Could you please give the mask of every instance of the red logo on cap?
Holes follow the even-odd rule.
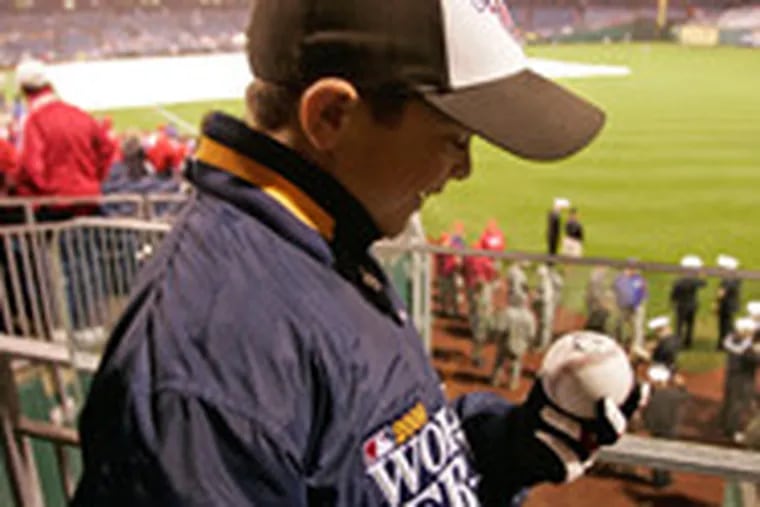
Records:
[[[511,32],[515,26],[513,19],[505,2],[501,0],[471,0],[471,3],[476,10],[481,13],[487,10],[496,15],[497,15],[503,27],[507,30]]]

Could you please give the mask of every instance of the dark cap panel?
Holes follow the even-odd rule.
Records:
[[[440,1],[434,0],[254,0],[248,32],[249,42],[249,60],[255,75],[264,79],[281,83],[307,83],[317,78],[328,75],[344,77],[364,87],[392,82],[400,82],[444,88],[447,82],[446,64],[443,40]]]

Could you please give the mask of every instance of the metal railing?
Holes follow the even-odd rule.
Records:
[[[154,252],[170,228],[170,224],[130,219],[78,218],[67,222],[25,224],[0,228],[0,269],[4,278],[0,290],[0,415],[6,461],[16,502],[20,506],[38,507],[44,505],[30,440],[39,439],[54,443],[62,488],[70,495],[76,478],[65,448],[78,445],[78,436],[71,425],[33,419],[23,413],[18,402],[19,376],[38,365],[43,365],[54,384],[55,397],[63,412],[62,421],[73,421],[75,408],[68,404],[67,374],[94,371],[107,335],[123,309],[143,261]],[[650,305],[659,305],[675,275],[694,275],[693,270],[666,264],[624,260],[557,257],[521,252],[488,252],[442,248],[417,241],[383,243],[376,246],[376,252],[390,271],[397,270],[400,277],[391,277],[395,283],[404,282],[412,316],[427,344],[432,344],[436,305],[434,297],[435,259],[437,255],[473,255],[489,257],[502,264],[523,261],[565,268],[564,305],[583,311],[582,297],[591,267],[602,266],[615,269],[631,268],[641,270],[651,282]],[[683,441],[666,441],[628,434],[615,446],[602,452],[601,459],[608,462],[662,467],[670,470],[717,475],[728,479],[760,482],[760,455],[751,452]],[[747,293],[760,292],[760,272],[748,270],[731,271],[709,267],[701,270],[700,274],[712,281],[729,276],[743,279]],[[145,203],[162,201],[140,197],[140,205],[145,213]],[[24,204],[33,211],[37,201]],[[126,202],[138,205],[130,198]]]
[[[72,216],[102,214],[112,217],[158,220],[170,219],[177,214],[190,195],[185,192],[171,193],[129,194],[125,193],[90,196],[7,198],[0,198],[0,218],[6,224],[29,224],[45,222],[45,217],[63,211],[71,211]]]

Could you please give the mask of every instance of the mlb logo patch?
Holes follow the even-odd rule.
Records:
[[[363,449],[363,454],[366,467],[371,465],[391,451],[396,446],[395,438],[392,431],[389,427],[386,427],[371,436],[364,442]]]

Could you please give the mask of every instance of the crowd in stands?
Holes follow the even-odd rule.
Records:
[[[171,8],[161,7],[112,10],[106,8],[60,12],[27,12],[5,13],[0,17],[0,68],[14,66],[26,55],[39,56],[50,62],[135,56],[168,55],[238,51],[244,48],[245,40],[240,19],[246,19],[247,5],[211,8]],[[637,18],[644,17],[652,19],[656,18],[656,7],[653,2],[622,2],[595,0],[582,2],[509,2],[509,8],[516,25],[521,30],[547,36],[554,32],[580,27],[595,29],[631,22]],[[670,19],[685,19],[690,16],[717,16],[721,7],[716,2],[673,2],[669,9]]]
[[[100,10],[45,14],[31,13],[3,14],[0,18],[0,67],[13,67],[26,55],[42,56],[47,62],[134,56],[169,55],[193,53],[211,53],[241,50],[245,42],[240,21],[246,17],[244,8],[225,9],[196,9],[174,10],[160,9],[124,11]]]

